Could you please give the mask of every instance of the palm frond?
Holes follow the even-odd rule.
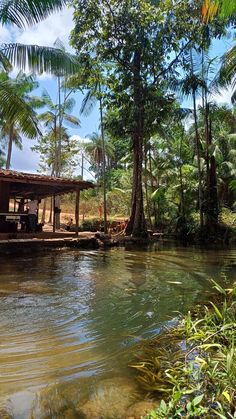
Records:
[[[68,3],[67,0],[9,0],[3,0],[0,9],[0,21],[3,25],[6,24],[14,24],[21,28],[24,28],[28,25],[32,25],[39,22],[44,19],[49,15],[54,12],[59,10]]]
[[[230,50],[226,52],[226,53],[223,57],[223,62],[222,67],[220,73],[222,84],[230,85],[228,84],[232,83],[234,87],[236,84],[236,45],[234,45]]]
[[[66,112],[72,112],[73,109],[76,103],[75,99],[74,98],[70,98],[66,100],[63,106],[63,111]]]
[[[71,54],[55,48],[39,46],[37,45],[26,45],[15,43],[5,44],[1,47],[0,51],[13,66],[15,66],[24,71],[29,70],[35,73],[40,74],[46,73],[63,76],[76,73],[78,70],[78,63],[75,56]]]
[[[12,67],[11,63],[10,62],[2,51],[0,49],[0,65],[3,70],[7,72],[11,71]]]
[[[84,98],[80,109],[80,114],[83,115],[87,116],[90,114],[94,107],[97,101],[95,94],[97,90],[97,84],[96,84],[93,89],[89,89]]]
[[[63,43],[60,39],[61,38],[57,38],[55,42],[53,44],[54,48],[55,48],[59,49],[65,52],[65,47]]]
[[[68,124],[72,126],[80,126],[80,122],[78,118],[72,115],[66,114],[65,115],[64,113],[63,118],[67,123]]]
[[[14,121],[15,124],[19,124],[21,128],[21,132],[28,137],[32,138],[36,138],[40,133],[37,125],[38,121],[35,113],[29,105],[20,97],[16,93],[15,87],[13,82],[10,83],[7,81],[0,82],[0,102],[1,114],[8,119],[6,121]]]

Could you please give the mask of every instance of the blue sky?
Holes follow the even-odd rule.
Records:
[[[28,44],[35,44],[47,46],[52,46],[58,37],[64,44],[67,50],[72,51],[69,42],[69,38],[70,32],[73,27],[73,13],[72,9],[65,8],[60,12],[50,16],[44,21],[23,31],[13,27],[0,27],[0,43],[9,42],[16,42]],[[23,152],[13,148],[12,161],[11,169],[29,172],[37,172],[39,158],[36,153],[31,151],[30,147],[35,143],[31,140],[24,139],[23,144]],[[87,118],[79,115],[79,111],[83,97],[81,93],[78,93],[74,96],[76,100],[76,105],[73,112],[81,121],[81,127],[77,129],[69,129],[70,135],[78,135],[78,138],[84,139],[86,136],[99,129],[99,118],[98,105]],[[53,100],[57,100],[57,82],[54,78],[44,75],[39,78],[40,87],[33,93],[40,95],[44,88],[47,90]],[[211,52],[211,56],[221,55],[232,46],[232,38],[214,42]],[[223,91],[221,96],[218,95],[215,99],[217,102],[230,103],[231,91]],[[186,103],[185,106],[192,106]]]

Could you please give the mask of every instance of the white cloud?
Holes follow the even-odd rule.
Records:
[[[12,38],[11,30],[9,29],[5,26],[4,27],[0,25],[0,34],[1,44],[4,43],[11,42]]]
[[[50,16],[46,19],[38,24],[28,28],[23,31],[15,30],[15,35],[17,42],[27,44],[33,44],[45,46],[53,46],[54,42],[58,38],[63,42],[67,50],[73,51],[69,45],[69,39],[70,33],[73,27],[73,9],[64,8],[63,10],[57,13]]]
[[[69,39],[70,33],[73,27],[73,9],[65,8],[59,12],[49,16],[49,17],[38,24],[31,27],[29,27],[24,30],[22,30],[13,25],[11,26],[0,26],[0,38],[2,43],[9,42],[15,42],[27,44],[32,44],[44,46],[53,46],[54,42],[58,37],[63,42],[67,50],[73,51],[69,45]]]
[[[31,150],[31,147],[36,144],[36,142],[28,139],[23,139],[23,151],[20,150],[13,146],[12,156],[11,167],[12,170],[16,170],[25,172],[36,173],[38,169],[39,159],[39,155]]]
[[[231,100],[231,98],[233,94],[233,88],[231,87],[223,89],[221,89],[221,90],[218,94],[212,95],[208,98],[210,102],[214,102],[221,105],[224,104],[226,104],[230,106],[232,105]],[[196,102],[197,107],[200,106],[202,106],[202,99],[200,98],[198,98]]]
[[[82,143],[86,143],[90,141],[89,138],[81,137],[80,135],[74,134],[76,135],[72,135],[71,138],[70,136],[71,140],[77,140],[78,142],[79,143],[84,144]]]
[[[213,96],[213,99],[216,103],[221,104],[226,104],[231,105],[231,98],[233,94],[233,89],[234,88],[230,87],[226,89],[222,89],[220,93]]]

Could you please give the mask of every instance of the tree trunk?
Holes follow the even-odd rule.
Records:
[[[149,170],[151,177],[150,176],[151,186],[151,191],[153,194],[154,190],[153,178],[152,171],[152,163],[151,159],[152,159],[151,153],[151,149],[149,147]],[[157,202],[153,201],[152,211],[154,214],[154,226],[157,227],[157,222],[158,224],[157,217],[157,212],[156,203]]]
[[[196,101],[196,92],[193,88],[192,92],[194,117],[195,136],[196,142],[197,159],[198,173],[198,183],[199,181],[198,192],[199,207],[200,217],[200,226],[202,230],[204,222],[203,217],[203,195],[202,184],[201,163],[200,140],[200,138],[198,128],[197,108]],[[191,52],[191,70],[192,76],[194,73],[193,66],[193,62],[192,51]]]
[[[6,168],[7,170],[10,169],[11,157],[12,153],[13,139],[13,129],[14,127],[12,123],[10,127],[9,135],[8,150],[7,155]]]
[[[144,93],[140,74],[141,72],[141,55],[139,50],[134,53],[133,68],[133,87],[134,109],[134,127],[132,136],[133,156],[133,174],[132,197],[131,215],[126,230],[126,234],[139,238],[140,237],[147,237],[147,230],[145,221],[143,200],[142,181],[143,146],[144,134]]]
[[[215,234],[217,228],[219,211],[218,213],[218,199],[217,184],[216,165],[215,156],[211,154],[209,161],[208,179],[207,192],[207,211],[206,215],[207,217],[206,224],[209,232]],[[208,133],[209,131],[208,142],[210,148],[212,144],[211,121],[210,120],[208,126],[209,126]]]
[[[46,197],[43,201],[43,207],[41,219],[41,223],[44,224],[45,224],[46,207],[47,205],[47,201]]]
[[[144,154],[145,152],[144,159],[144,165],[145,175],[144,179],[145,191],[146,198],[147,214],[148,218],[149,228],[152,229],[152,223],[151,216],[150,203],[148,191],[148,174],[147,170],[148,156],[147,141],[145,141],[145,147]]]
[[[52,223],[52,219],[53,209],[53,197],[51,197],[50,200],[50,211],[49,216],[48,223]]]

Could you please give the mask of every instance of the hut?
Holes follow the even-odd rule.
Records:
[[[16,232],[18,223],[24,222],[27,215],[25,212],[21,212],[19,206],[16,211],[15,205],[10,209],[10,201],[12,198],[14,202],[18,201],[35,199],[40,200],[49,197],[53,197],[53,231],[55,231],[55,215],[58,210],[55,206],[55,197],[58,196],[74,192],[76,194],[75,217],[76,231],[78,235],[79,219],[79,209],[80,191],[85,189],[94,188],[95,186],[92,182],[81,180],[61,178],[37,174],[25,173],[9,170],[0,169],[0,233]]]

